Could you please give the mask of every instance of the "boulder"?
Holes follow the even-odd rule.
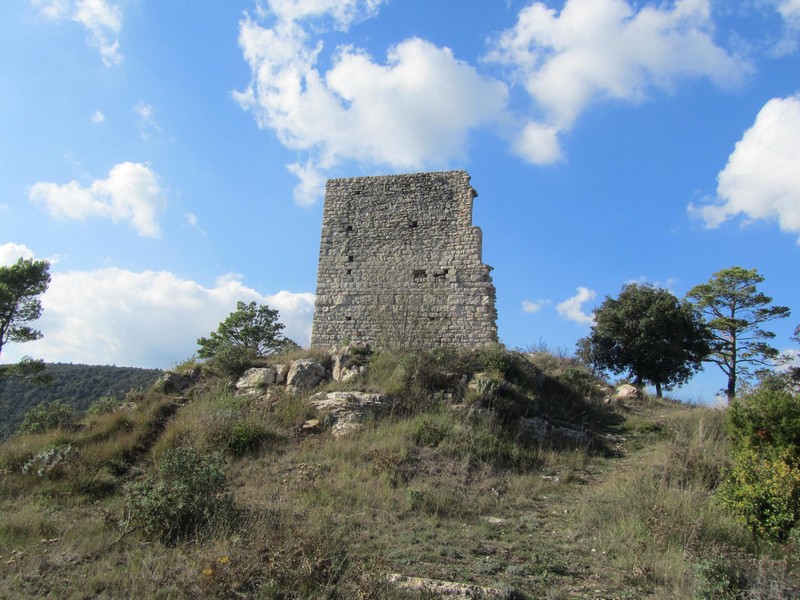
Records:
[[[276,373],[275,380],[275,384],[285,384],[286,380],[287,373],[289,369],[287,365],[280,364],[273,367]]]
[[[347,383],[364,375],[368,358],[371,353],[369,346],[365,344],[358,344],[354,343],[336,350],[332,357],[332,377],[334,381]]]
[[[629,384],[623,384],[618,386],[611,398],[612,402],[616,402],[635,401],[641,399],[641,391],[634,386]]]
[[[286,378],[287,389],[291,391],[302,390],[308,390],[318,386],[326,377],[326,370],[320,363],[313,359],[299,359],[292,362]]]
[[[344,435],[360,428],[368,420],[388,413],[393,403],[393,399],[388,396],[381,394],[352,391],[353,392],[337,392],[319,393],[312,397],[310,405],[318,411],[331,426],[332,434],[337,437]]]
[[[164,373],[154,385],[155,388],[167,394],[171,394],[180,392],[186,389],[199,379],[199,369],[193,369],[185,373],[179,373],[172,371]]]
[[[275,383],[276,377],[276,371],[271,368],[262,367],[260,368],[249,368],[236,383],[235,386],[238,392],[252,394],[261,392],[270,384]]]
[[[333,365],[332,372],[332,377],[335,381],[347,383],[352,381],[363,375],[366,369],[364,365],[355,364],[349,354],[337,354],[332,356]]]

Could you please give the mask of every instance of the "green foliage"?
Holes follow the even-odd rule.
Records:
[[[236,309],[207,337],[201,337],[196,341],[200,347],[197,355],[201,358],[210,359],[213,367],[224,376],[236,377],[240,375],[258,359],[265,357],[278,351],[296,345],[282,336],[283,324],[277,321],[279,312],[264,305],[259,305],[254,301],[247,304],[238,300]]]
[[[735,398],[738,378],[749,379],[755,369],[771,366],[778,357],[779,352],[764,341],[774,338],[775,334],[762,328],[764,324],[773,320],[788,317],[791,309],[784,306],[770,306],[772,298],[757,290],[756,286],[765,280],[755,269],[748,270],[740,267],[732,267],[718,272],[706,283],[696,286],[688,292],[687,297],[693,301],[705,316],[712,334],[710,342],[711,353],[708,360],[718,365],[728,378],[727,395],[729,400]]]
[[[754,448],[769,446],[788,449],[796,455],[800,455],[800,396],[794,395],[784,390],[761,387],[751,394],[731,404],[727,413],[729,431],[739,443],[748,443]]]
[[[165,452],[156,473],[128,486],[125,497],[128,512],[127,525],[141,530],[146,537],[170,545],[199,536],[212,527],[224,527],[230,524],[233,513],[233,501],[227,485],[224,460],[220,454],[203,455],[191,447],[182,447]]]
[[[742,592],[746,590],[748,582],[739,565],[726,556],[712,556],[702,560],[695,564],[695,574],[696,580],[695,597],[699,600],[735,600],[741,597]]]
[[[75,417],[74,410],[72,406],[62,401],[55,400],[48,403],[41,404],[32,409],[27,413],[18,429],[18,433],[23,434],[34,434],[39,433],[60,427],[67,428],[73,425],[75,421]]]
[[[13,266],[0,266],[0,354],[6,342],[27,342],[41,338],[41,333],[26,324],[41,317],[41,303],[38,298],[47,288],[50,282],[49,263],[45,261],[38,261],[20,258]]]
[[[6,437],[15,431],[28,411],[37,405],[57,400],[61,400],[73,406],[77,414],[86,410],[91,403],[103,397],[123,398],[131,391],[148,389],[161,373],[159,370],[124,367],[47,363],[42,374],[50,381],[47,385],[37,385],[28,378],[10,377],[0,379],[0,440]]]
[[[733,511],[754,534],[773,541],[785,541],[800,516],[800,462],[795,454],[788,448],[756,448],[746,442],[734,451],[733,464],[726,479],[718,490],[718,497],[721,504]]]
[[[117,409],[122,404],[119,400],[110,396],[104,396],[94,401],[87,409],[85,414],[88,416],[98,416],[110,413]]]
[[[615,373],[628,373],[639,383],[646,381],[656,386],[657,396],[661,396],[662,388],[667,390],[688,380],[701,366],[702,361],[708,354],[708,333],[699,315],[689,303],[680,301],[669,291],[647,285],[626,284],[617,299],[607,297],[601,306],[595,309],[595,321],[590,336],[578,344],[579,351],[585,360],[602,369],[608,369]]]
[[[784,542],[800,517],[800,397],[785,390],[763,385],[751,394],[732,403],[727,412],[727,425],[734,442],[733,464],[719,493],[721,502],[739,516],[749,529],[757,536]]]
[[[76,448],[70,444],[65,445],[53,446],[39,453],[33,457],[23,465],[20,470],[24,474],[32,473],[41,478],[47,477],[56,478],[63,474],[64,469],[66,465],[76,452]]]

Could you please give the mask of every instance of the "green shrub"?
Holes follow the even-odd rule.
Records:
[[[118,399],[108,396],[103,396],[92,403],[86,410],[86,415],[91,416],[98,416],[110,413],[117,409],[122,404]]]
[[[215,447],[219,447],[236,456],[243,456],[257,452],[268,442],[277,439],[276,435],[257,421],[251,418],[247,418],[228,422],[222,427],[216,431],[212,443]]]
[[[785,390],[764,387],[747,396],[732,403],[728,411],[728,423],[729,431],[735,439],[748,442],[755,447],[766,445],[791,448],[795,454],[800,450],[800,396],[794,395]]]
[[[68,444],[50,447],[39,453],[22,465],[21,470],[23,474],[31,473],[40,478],[46,477],[55,479],[63,475],[66,465],[75,457],[76,449],[73,445]]]
[[[39,433],[60,427],[66,428],[70,427],[74,424],[75,420],[74,410],[72,406],[60,400],[55,400],[48,403],[44,403],[37,406],[30,410],[25,416],[18,429],[18,433],[25,434],[34,434]]]
[[[785,541],[800,516],[800,462],[790,448],[755,448],[746,443],[734,452],[733,465],[718,491],[718,497],[722,505],[730,508],[755,535],[775,541]]]
[[[141,529],[145,536],[169,545],[200,535],[212,527],[224,527],[231,523],[233,512],[232,496],[228,490],[224,469],[226,463],[220,454],[201,455],[193,447],[182,447],[166,451],[156,473],[128,486],[126,496],[128,515],[125,523],[131,527]]]
[[[695,597],[699,600],[734,600],[741,597],[741,592],[747,588],[747,577],[741,573],[740,567],[723,555],[707,558],[695,564],[695,576],[696,580]]]

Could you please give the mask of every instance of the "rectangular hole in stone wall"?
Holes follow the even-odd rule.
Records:
[[[345,319],[345,321],[352,321],[352,317],[350,316],[346,316]]]
[[[351,225],[346,225],[346,231],[348,232],[352,232],[353,230],[353,226]]]
[[[351,275],[352,273],[352,269],[347,269],[346,272],[347,275]]]
[[[414,220],[409,220],[408,223],[409,228],[417,228],[418,226],[418,221]]]
[[[412,270],[412,277],[414,282],[419,283],[424,282],[427,276],[426,270],[422,269]]]
[[[354,256],[352,255],[348,255],[347,258],[347,262],[352,263],[354,260]]]

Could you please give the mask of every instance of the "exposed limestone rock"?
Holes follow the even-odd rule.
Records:
[[[350,382],[364,375],[366,370],[366,366],[362,364],[357,364],[349,354],[336,354],[332,356],[333,367],[332,372],[332,378],[338,382]]]
[[[284,384],[286,381],[286,376],[289,369],[287,365],[283,364],[280,364],[273,367],[276,373],[275,380],[275,384]]]
[[[306,435],[319,432],[319,428],[320,422],[318,419],[311,419],[304,422],[300,429],[299,433],[302,435]]]
[[[320,363],[313,359],[299,359],[292,362],[286,378],[287,390],[291,391],[312,389],[320,384],[326,377],[326,369]]]
[[[270,384],[275,383],[276,373],[274,369],[261,367],[263,368],[251,368],[246,371],[240,379],[236,382],[235,386],[238,392],[248,394],[261,393]]]
[[[154,385],[155,388],[167,394],[171,394],[180,392],[186,389],[198,380],[200,375],[199,369],[194,369],[184,373],[179,373],[172,371],[164,373]]]
[[[641,399],[641,391],[634,386],[629,384],[623,384],[618,386],[611,398],[613,402],[637,401],[637,400]]]
[[[536,439],[542,439],[559,438],[571,441],[576,444],[588,444],[591,440],[590,434],[584,431],[566,427],[557,426],[539,417],[520,418],[520,424],[524,431]]]
[[[479,599],[504,599],[508,597],[508,593],[500,589],[469,584],[418,577],[413,577],[396,574],[389,574],[388,581],[401,589],[420,592],[436,597],[468,600]]]
[[[393,403],[393,399],[386,395],[352,391],[354,392],[333,392],[316,394],[310,401],[310,405],[318,411],[331,425],[331,429],[334,436],[338,437],[360,428],[366,420],[388,413]]]

